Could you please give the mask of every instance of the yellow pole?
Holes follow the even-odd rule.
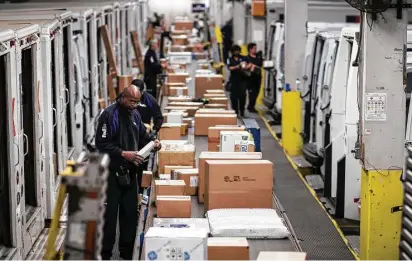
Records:
[[[301,152],[303,144],[302,139],[300,135],[302,128],[302,123],[301,116],[302,118],[301,101],[300,92],[296,91],[288,91],[290,92],[282,91],[282,121],[281,125],[282,139],[282,144],[284,148],[288,155],[292,157],[301,155]]]

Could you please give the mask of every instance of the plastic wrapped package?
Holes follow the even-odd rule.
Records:
[[[210,229],[212,236],[217,237],[234,237],[259,238],[266,238],[279,239],[288,237],[290,233],[280,217],[274,209],[244,209],[240,208],[238,209],[215,209],[207,212],[207,217],[209,221]]]

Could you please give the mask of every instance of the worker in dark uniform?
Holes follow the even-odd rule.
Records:
[[[106,204],[105,219],[103,231],[103,243],[101,255],[103,260],[110,260],[116,237],[116,232],[118,213],[119,211],[119,217],[120,233],[119,244],[120,258],[127,260],[132,259],[138,219],[137,206],[137,191],[139,184],[137,175],[142,175],[138,168],[144,160],[137,152],[139,147],[146,144],[152,140],[155,142],[155,150],[159,150],[161,146],[159,141],[154,139],[147,131],[136,109],[139,99],[139,88],[132,86],[125,89],[120,100],[106,108],[99,117],[96,138],[96,148],[101,153],[106,153],[110,156],[110,160],[108,182]]]
[[[229,57],[229,52],[233,44],[233,19],[230,19],[227,23],[227,24],[222,27],[221,31],[223,38],[223,61],[226,61]]]
[[[248,57],[249,66],[251,73],[250,80],[248,86],[249,100],[247,108],[249,112],[254,113],[258,112],[255,108],[256,102],[260,89],[262,79],[261,70],[263,63],[263,59],[257,55],[257,47],[255,43],[249,43],[248,46]]]
[[[136,79],[131,82],[132,86],[136,86],[138,89],[137,96],[138,100],[137,111],[139,112],[142,122],[149,125],[153,119],[153,130],[156,134],[160,129],[164,120],[160,107],[157,102],[155,98],[149,93],[145,91],[145,84],[141,79]],[[147,170],[148,166],[148,158],[140,166],[141,170]],[[116,98],[117,102],[121,100],[124,94],[122,93]],[[140,188],[139,194],[143,192],[143,188]],[[140,174],[139,178],[141,179],[142,177]],[[143,147],[139,147],[140,150]],[[139,180],[139,184],[142,182]]]
[[[230,98],[232,107],[235,111],[238,116],[243,117],[246,103],[246,91],[248,83],[249,78],[248,71],[248,65],[247,58],[241,55],[240,54],[241,49],[239,45],[234,45],[231,49],[232,56],[227,60],[227,65],[230,72]]]
[[[157,46],[157,42],[156,40],[152,40],[150,41],[149,42],[149,48],[145,55],[144,62],[144,81],[146,85],[147,89],[146,91],[148,91],[153,97],[157,99],[157,76],[162,73],[162,68],[163,68],[157,57],[156,52]]]

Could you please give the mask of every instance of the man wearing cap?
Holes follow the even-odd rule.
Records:
[[[149,42],[149,48],[145,55],[144,62],[144,81],[148,92],[151,93],[154,98],[157,99],[157,76],[162,73],[162,69],[165,67],[159,61],[156,54],[157,45],[157,41],[156,40],[152,40],[150,41]]]

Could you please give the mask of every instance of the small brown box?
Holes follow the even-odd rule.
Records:
[[[191,218],[191,196],[156,196],[157,218]]]
[[[219,108],[226,109],[229,107],[224,104],[207,104],[206,103],[205,108],[213,108],[217,109]]]
[[[248,242],[246,238],[228,237],[209,237],[208,240],[208,260],[249,260],[249,246]]]
[[[165,96],[169,96],[169,91],[171,87],[185,87],[186,82],[182,82],[174,83],[166,82],[165,84],[164,82],[163,89],[163,95]]]
[[[164,173],[167,174],[171,174],[173,170],[184,169],[190,169],[194,167],[192,166],[164,166]]]
[[[185,183],[185,195],[192,196],[193,196],[197,195],[198,189],[198,173],[199,173],[198,169],[192,168],[190,169],[176,169],[172,171],[172,179],[175,180],[183,180]]]
[[[170,83],[186,83],[186,79],[190,76],[189,75],[188,73],[170,73],[168,74],[167,75],[167,82]]]
[[[197,107],[199,108],[203,106],[203,103],[201,102],[190,102],[192,101],[187,102],[173,101],[174,102],[169,102],[168,105],[169,106],[187,107]]]
[[[187,97],[187,96],[185,97],[168,97],[168,102],[191,102],[193,98],[191,97]]]
[[[209,99],[213,98],[222,97],[226,98],[226,94],[222,93],[205,93],[203,97]]]
[[[257,160],[262,159],[262,153],[258,152],[251,153],[235,152],[202,152],[199,156],[198,168],[199,170],[199,190],[198,194],[199,194],[198,198],[200,203],[204,202],[205,187],[206,169],[206,160],[244,160],[242,161],[249,160]]]
[[[188,87],[169,87],[169,96],[187,96],[188,94]]]
[[[181,124],[180,132],[181,136],[185,136],[187,134],[188,128],[188,124],[184,123]]]
[[[142,178],[141,187],[146,188],[150,187],[151,186],[153,173],[150,171],[143,171],[142,176]]]
[[[198,109],[198,107],[189,107],[173,106],[166,106],[164,109],[168,111],[182,111],[187,113],[189,117],[193,117]]]
[[[237,115],[235,114],[196,114],[195,117],[195,135],[198,136],[207,136],[208,134],[208,128],[217,125],[236,125],[237,123]]]
[[[206,175],[205,202],[205,211],[216,209],[231,208],[273,208],[273,163],[267,160],[207,160],[205,171]],[[244,200],[246,198],[249,200]]]
[[[184,195],[185,187],[185,182],[182,180],[155,180],[155,192],[156,196],[182,196]]]
[[[186,46],[188,43],[188,39],[186,35],[178,35],[176,36],[172,36],[172,46]]]
[[[193,28],[193,21],[189,20],[181,20],[179,21],[175,21],[174,26],[174,30],[177,31],[191,31]]]
[[[225,91],[223,90],[206,90],[206,94],[225,94]]]
[[[209,127],[208,130],[208,151],[219,151],[217,146],[220,144],[220,132],[223,131],[244,131],[246,127],[242,126],[238,126],[234,125],[232,126],[217,126]]]
[[[162,140],[180,140],[181,134],[181,124],[163,123],[162,127],[159,132],[159,139]]]
[[[118,76],[118,92],[119,94],[122,93],[125,88],[130,86],[133,79],[134,78],[130,75],[122,75]]]

